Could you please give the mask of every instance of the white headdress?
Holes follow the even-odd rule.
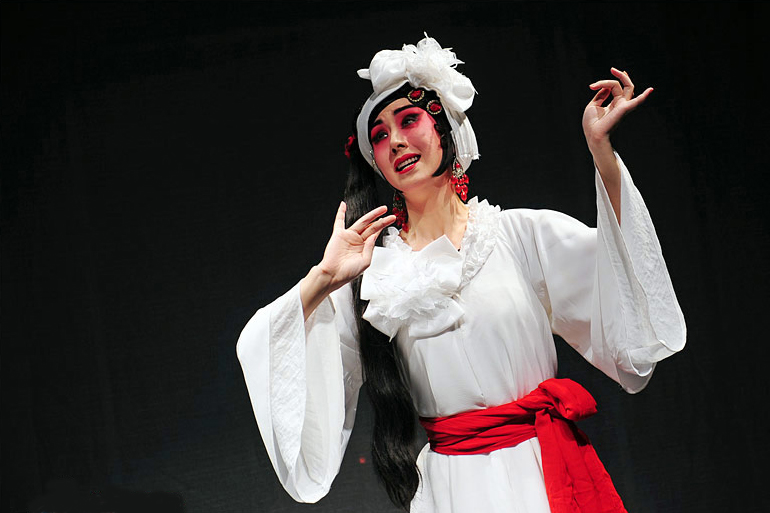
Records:
[[[375,54],[368,68],[358,70],[358,76],[372,81],[373,93],[365,103],[357,119],[357,136],[359,148],[366,161],[382,176],[376,165],[369,137],[368,122],[374,108],[385,98],[407,82],[416,88],[428,89],[436,92],[445,109],[451,128],[457,158],[463,169],[467,170],[472,161],[479,158],[476,137],[465,112],[472,104],[476,92],[469,78],[456,70],[456,66],[462,63],[449,48],[442,49],[438,42],[425,34],[425,38],[414,45],[404,45],[402,50],[383,50]]]

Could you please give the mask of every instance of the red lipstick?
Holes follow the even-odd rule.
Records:
[[[414,168],[416,164],[420,159],[420,155],[415,153],[411,153],[398,158],[394,163],[394,167],[396,172],[400,174],[407,172]]]

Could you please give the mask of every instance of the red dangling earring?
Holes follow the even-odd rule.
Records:
[[[455,191],[464,202],[467,201],[468,187],[469,180],[457,158],[455,158],[452,170],[452,176],[450,180],[454,187]]]
[[[396,217],[396,221],[395,223],[397,227],[405,232],[409,232],[408,219],[408,214],[403,198],[398,191],[394,192],[392,212]]]

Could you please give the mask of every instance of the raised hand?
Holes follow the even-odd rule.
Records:
[[[306,277],[300,282],[300,295],[306,320],[327,295],[357,277],[370,265],[376,240],[381,231],[396,220],[396,215],[381,216],[387,212],[387,207],[381,206],[367,213],[349,227],[345,228],[346,205],[343,201],[339,206],[335,219],[332,234],[326,248],[321,263],[313,267]]]
[[[619,70],[613,67],[610,72],[620,80],[600,80],[590,85],[590,89],[598,91],[594,97],[585,108],[582,121],[583,130],[589,146],[608,139],[611,131],[615,129],[624,116],[644,102],[654,88],[648,88],[641,94],[634,98],[634,86],[627,72]],[[608,105],[602,106],[611,94],[612,98]]]
[[[346,204],[341,202],[335,218],[332,235],[326,247],[323,258],[319,266],[323,272],[330,276],[336,288],[343,285],[358,276],[370,265],[374,246],[379,233],[387,226],[393,223],[396,219],[395,214],[380,218],[387,211],[387,207],[381,206],[367,213],[346,229],[345,222]]]

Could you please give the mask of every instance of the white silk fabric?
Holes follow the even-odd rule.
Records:
[[[684,348],[686,328],[647,209],[619,156],[622,175],[621,206],[622,229],[618,224],[600,177],[596,175],[598,229],[591,228],[564,214],[546,210],[500,210],[484,201],[471,200],[468,226],[459,252],[444,236],[415,253],[393,231],[385,240],[385,248],[375,248],[375,257],[363,280],[371,301],[365,317],[394,339],[418,415],[432,417],[500,405],[521,398],[544,380],[555,376],[557,364],[552,333],[557,333],[590,362],[632,394],[643,389],[657,362]],[[244,329],[236,346],[258,426],[277,476],[288,493],[299,502],[316,502],[325,495],[337,473],[353,426],[359,390],[362,382],[349,285],[334,292],[304,321],[298,286],[257,312]],[[410,510],[424,513],[509,512],[548,513],[538,439],[482,455],[443,456],[424,447],[418,459],[422,480]]]

